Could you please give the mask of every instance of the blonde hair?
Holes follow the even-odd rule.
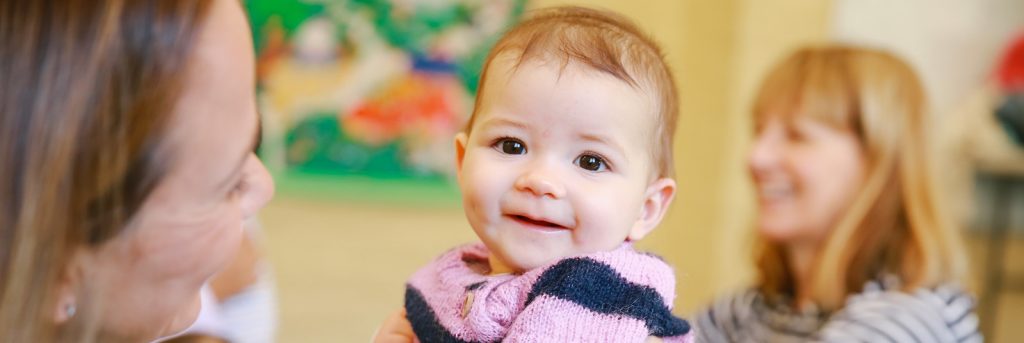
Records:
[[[660,47],[627,18],[611,12],[586,8],[568,6],[539,10],[504,34],[489,53],[483,68],[473,112],[464,131],[468,135],[471,130],[484,94],[486,82],[490,67],[495,58],[505,53],[517,53],[513,70],[527,61],[553,59],[561,63],[563,69],[572,63],[613,76],[635,88],[645,90],[656,99],[657,111],[651,152],[659,177],[671,177],[674,173],[673,150],[672,140],[674,135],[678,113],[678,101],[675,83]]]
[[[759,121],[770,115],[783,115],[789,120],[796,116],[807,116],[836,127],[850,129],[859,139],[867,164],[865,183],[829,235],[819,252],[811,273],[808,293],[813,301],[825,309],[839,309],[848,295],[861,291],[865,283],[888,273],[899,277],[905,290],[936,285],[944,282],[959,281],[966,267],[961,240],[951,221],[939,207],[929,155],[924,92],[913,70],[900,59],[886,52],[863,48],[837,45],[805,48],[795,52],[774,68],[762,84],[753,109],[755,120]],[[762,292],[773,298],[796,291],[793,276],[786,263],[782,244],[761,240],[757,260]]]
[[[170,116],[184,83],[186,64],[199,27],[209,9],[209,0],[114,1],[50,1],[5,1],[0,6],[0,67],[0,274],[0,342],[102,341],[97,300],[87,297],[79,300],[76,313],[69,321],[58,326],[53,316],[58,307],[57,291],[77,250],[95,248],[123,234],[131,219],[165,173],[174,152],[166,143]],[[93,290],[75,290],[86,295]]]

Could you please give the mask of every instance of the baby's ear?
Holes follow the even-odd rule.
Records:
[[[643,238],[651,232],[660,222],[668,210],[673,199],[676,189],[676,184],[674,180],[670,178],[659,178],[651,183],[646,190],[641,210],[640,216],[634,224],[627,238],[631,241],[637,241]]]
[[[460,132],[455,135],[454,144],[455,142],[456,162],[456,170],[458,174],[461,174],[462,164],[465,154],[468,138],[465,132]]]

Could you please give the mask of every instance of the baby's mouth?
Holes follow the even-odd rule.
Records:
[[[543,228],[560,230],[563,229],[568,229],[567,227],[551,222],[546,221],[542,220],[537,220],[521,215],[507,215],[512,219],[520,223],[525,225]]]

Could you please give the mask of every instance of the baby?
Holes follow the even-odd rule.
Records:
[[[407,287],[405,302],[407,316],[419,340],[430,342],[571,342],[576,341],[641,342],[652,336],[669,341],[689,340],[689,323],[671,314],[675,283],[672,269],[658,257],[634,251],[630,244],[643,238],[660,223],[677,189],[673,177],[672,140],[678,109],[675,85],[658,46],[622,16],[597,10],[569,7],[540,11],[507,32],[493,48],[485,64],[474,111],[464,131],[456,136],[457,172],[467,218],[482,243],[452,249],[413,275]]]

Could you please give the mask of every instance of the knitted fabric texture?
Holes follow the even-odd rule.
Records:
[[[614,250],[568,258],[520,274],[483,275],[472,264],[486,265],[490,254],[483,244],[472,244],[450,250],[414,274],[407,285],[405,304],[408,318],[419,340],[430,342],[642,342],[649,336],[661,337],[665,342],[692,342],[689,323],[672,315],[671,310],[674,297],[675,279],[671,268],[657,256],[637,252],[628,243]]]

